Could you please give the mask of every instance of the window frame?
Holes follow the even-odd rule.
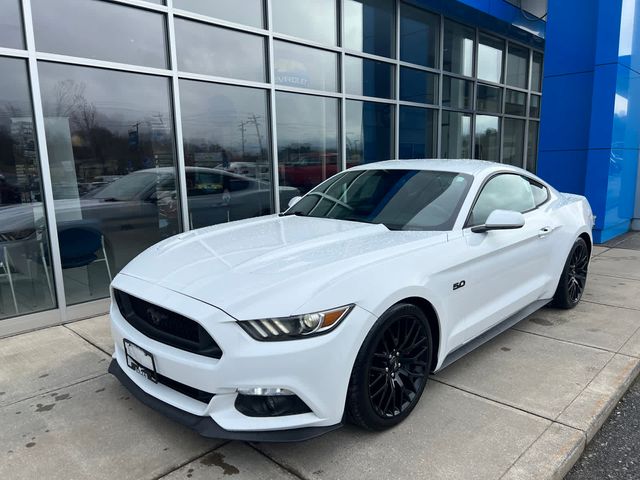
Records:
[[[500,170],[489,175],[483,180],[466,215],[462,228],[464,230],[477,226],[470,223],[471,215],[481,194],[488,183],[494,178],[501,175],[515,175],[520,177],[527,181],[530,185],[535,184],[544,188],[546,192],[546,197],[545,201],[535,205],[535,207],[520,213],[524,215],[538,209],[550,201],[551,197],[551,193],[547,185],[530,177],[530,176],[523,173],[506,170]]]

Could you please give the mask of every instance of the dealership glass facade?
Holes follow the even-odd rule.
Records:
[[[524,45],[399,0],[238,0],[231,2],[204,2],[193,0],[0,0],[0,319],[48,311],[67,311],[67,307],[106,298],[110,279],[142,249],[181,231],[284,210],[291,197],[304,193],[329,176],[350,166],[393,158],[471,157],[505,162],[535,171],[538,143],[543,54]]]

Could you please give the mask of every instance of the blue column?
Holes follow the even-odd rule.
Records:
[[[546,38],[546,51],[538,174],[562,191],[582,194],[588,197],[596,217],[594,236],[595,242],[603,242],[629,230],[634,214],[635,195],[640,149],[640,0],[550,0]]]

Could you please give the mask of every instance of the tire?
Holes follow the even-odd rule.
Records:
[[[551,305],[557,308],[566,309],[572,309],[580,302],[586,285],[589,261],[589,250],[587,244],[582,238],[578,238],[575,242],[568,256],[563,269],[558,286],[554,295]]]
[[[369,430],[383,430],[397,425],[409,415],[421,397],[430,371],[433,345],[432,334],[427,317],[421,309],[412,304],[400,303],[393,306],[379,318],[365,339],[357,356],[352,372],[346,400],[346,410],[348,421]]]

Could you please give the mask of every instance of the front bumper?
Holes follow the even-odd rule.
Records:
[[[134,394],[144,402],[204,435],[218,438],[249,439],[257,441],[290,441],[313,437],[339,427],[343,419],[345,399],[352,367],[364,337],[375,320],[373,315],[357,306],[334,331],[321,336],[299,340],[276,342],[261,342],[253,339],[225,312],[192,298],[136,278],[120,274],[113,282],[113,287],[154,304],[177,312],[201,324],[219,345],[223,353],[220,359],[205,357],[164,344],[147,337],[134,328],[122,317],[115,302],[111,305],[111,329],[115,344],[114,363],[111,370]],[[300,414],[266,417],[251,417],[244,415],[234,407],[238,389],[251,387],[285,388],[296,394],[309,408],[310,412]],[[187,386],[214,395],[208,403],[199,401],[163,384],[157,384],[137,373],[127,366],[123,346],[123,339],[129,340],[153,355],[158,374]],[[302,431],[293,434],[293,429]]]
[[[158,399],[142,390],[120,367],[117,360],[113,359],[108,370],[114,376],[141,402],[172,420],[193,430],[205,437],[220,439],[259,442],[294,442],[308,440],[340,428],[342,423],[326,427],[311,427],[282,430],[262,431],[231,431],[223,429],[211,417],[202,417],[188,413]]]

